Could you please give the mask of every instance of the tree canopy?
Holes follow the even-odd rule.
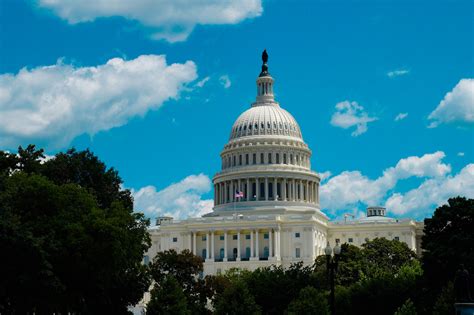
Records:
[[[133,213],[131,194],[120,188],[121,180],[116,171],[106,168],[104,163],[90,152],[70,150],[65,154],[61,153],[46,162],[42,151],[31,145],[26,149],[20,147],[17,155],[0,151],[0,247],[5,254],[0,261],[0,313],[21,312],[50,313],[54,312],[113,313],[119,314],[127,312],[127,306],[136,304],[150,285],[146,269],[141,263],[144,251],[151,245],[147,229],[149,222],[141,214]]]

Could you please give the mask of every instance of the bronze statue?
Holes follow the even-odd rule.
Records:
[[[262,54],[262,60],[264,64],[267,63],[268,59],[268,55],[266,51],[266,49],[265,49]]]
[[[269,76],[270,75],[268,71],[267,60],[268,62],[268,55],[265,48],[262,54],[262,59],[263,63],[262,66],[262,70],[259,76],[261,77],[265,76]]]

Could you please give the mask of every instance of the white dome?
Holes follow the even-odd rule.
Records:
[[[270,136],[280,136],[297,138],[302,140],[302,136],[300,128],[293,116],[288,112],[280,107],[277,103],[267,103],[269,104],[255,105],[240,115],[233,125],[230,137],[230,140],[234,140],[242,137],[267,135]]]

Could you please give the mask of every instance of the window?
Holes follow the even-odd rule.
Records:
[[[269,234],[268,233],[264,233],[264,239],[269,239]]]
[[[251,239],[251,235],[250,234],[246,234],[245,237],[246,240],[250,240]]]
[[[260,160],[260,164],[264,164],[264,153],[261,153]]]
[[[246,247],[245,256],[246,258],[250,258],[251,254],[251,250],[250,247]]]
[[[222,242],[225,238],[224,235],[220,235],[219,238]]]
[[[242,155],[239,155],[239,165],[242,165]]]
[[[348,238],[348,242],[351,243],[353,243],[353,238]]]
[[[285,153],[283,156],[283,163],[286,164],[287,164],[287,156]]]
[[[300,258],[301,254],[300,248],[295,248],[295,256],[296,258]]]
[[[143,257],[143,261],[144,265],[148,265],[149,263],[149,257],[150,256],[146,255]]]
[[[295,238],[300,238],[300,232],[296,232],[295,234]]]
[[[268,163],[271,164],[272,162],[272,154],[270,153],[268,153]]]
[[[268,247],[264,247],[264,251],[263,256],[264,258],[268,258],[269,256],[269,249]]]
[[[178,239],[177,237],[173,237],[172,240],[175,244],[176,243]]]
[[[338,239],[335,239],[335,242],[338,243],[340,242],[340,239],[336,238]]]
[[[393,238],[395,239],[393,240],[399,241],[399,237],[397,236]]]
[[[233,159],[233,166],[237,165],[236,164],[236,157],[234,154]]]
[[[233,248],[233,258],[236,259],[237,257],[238,252],[237,248]]]
[[[207,236],[205,235],[202,236],[202,241],[206,241],[207,240]]]
[[[246,154],[245,163],[247,166],[249,163],[249,154]]]
[[[202,249],[202,256],[200,256],[204,259],[206,259],[207,258],[207,254],[206,249]]]
[[[293,156],[294,155],[290,154],[290,164],[293,164]]]
[[[220,258],[223,259],[225,255],[225,251],[224,248],[221,248],[220,251]]]
[[[253,157],[253,164],[256,164],[256,155],[254,152]]]
[[[232,236],[233,241],[234,240],[237,240],[238,239],[238,235],[236,234]]]
[[[276,153],[276,164],[279,164],[280,162],[279,153]]]

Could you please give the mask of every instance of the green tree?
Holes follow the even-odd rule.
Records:
[[[293,315],[303,315],[307,314],[322,315],[328,315],[329,313],[328,297],[324,294],[312,287],[309,286],[302,289],[299,293],[298,297],[291,302],[288,307],[288,314]]]
[[[155,286],[151,292],[151,297],[150,301],[147,305],[146,310],[146,315],[184,315],[191,314],[188,308],[186,296],[183,292],[182,288],[174,276],[169,275],[164,278],[159,286]]]
[[[217,296],[214,304],[215,314],[237,315],[241,315],[260,314],[261,312],[260,307],[255,303],[255,299],[250,293],[246,285],[243,281],[240,280],[235,282],[230,286],[225,289],[222,293]]]
[[[417,315],[416,309],[413,303],[409,298],[408,300],[406,300],[402,306],[400,306],[394,314],[395,315]]]
[[[454,310],[455,298],[453,282],[448,282],[445,287],[444,286],[440,293],[435,300],[436,301],[433,307],[433,311],[432,313],[433,315],[437,315],[452,314]]]
[[[0,313],[20,312],[49,313],[55,312],[110,313],[120,314],[127,312],[127,306],[136,304],[149,285],[149,279],[145,268],[141,263],[144,251],[149,247],[150,243],[147,227],[149,222],[140,214],[135,214],[129,206],[119,198],[113,200],[107,208],[100,207],[96,198],[97,192],[82,186],[73,177],[66,183],[56,183],[43,174],[46,163],[40,164],[41,151],[34,152],[35,148],[29,145],[29,149],[21,151],[19,155],[25,157],[2,176],[0,188],[0,248],[8,253],[0,261]],[[6,154],[0,154],[4,159]]]
[[[453,281],[460,264],[464,264],[471,275],[474,274],[474,199],[467,199],[463,197],[456,197],[448,200],[448,204],[442,206],[436,209],[431,219],[425,219],[424,235],[422,239],[423,257],[422,259],[426,277],[425,277],[427,285],[435,296],[438,294],[448,281]]]
[[[199,277],[203,270],[203,262],[202,258],[192,254],[189,250],[185,250],[179,253],[173,249],[161,252],[156,255],[149,267],[151,276],[155,283],[154,287],[160,287],[165,280],[171,275],[175,278],[181,287],[186,297],[189,310],[193,313],[207,313],[206,304],[211,292],[206,285],[206,281]]]

